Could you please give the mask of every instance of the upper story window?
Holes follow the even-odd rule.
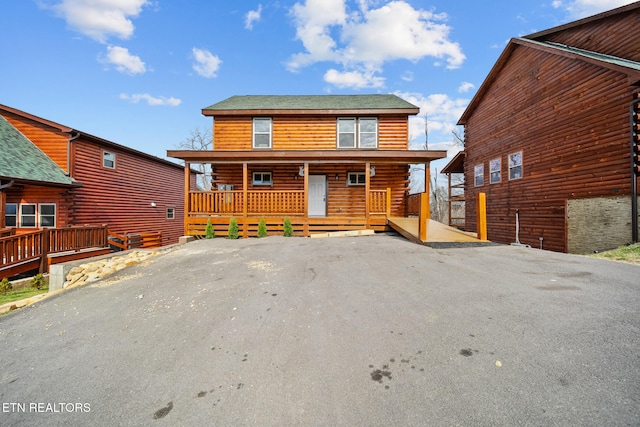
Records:
[[[484,185],[484,166],[483,164],[479,164],[474,166],[474,185],[476,186],[480,186]]]
[[[272,118],[253,118],[253,148],[272,148]]]
[[[337,144],[338,148],[377,148],[378,142],[378,122],[377,118],[339,118],[337,122]]]
[[[115,169],[115,154],[113,153],[104,151],[103,154],[103,167],[113,169]]]
[[[520,151],[515,153],[509,154],[509,180],[513,180],[522,178],[523,174],[523,170],[522,151]]]
[[[490,184],[499,183],[501,180],[501,158],[496,158],[498,159],[494,159],[489,162],[490,168]]]

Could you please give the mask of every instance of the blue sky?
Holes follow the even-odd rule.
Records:
[[[188,137],[192,130],[211,128],[211,119],[201,116],[201,109],[228,97],[247,94],[339,94],[394,93],[419,106],[429,120],[429,149],[448,149],[450,157],[457,152],[452,134],[455,124],[510,38],[530,34],[629,3],[623,0],[538,0],[530,1],[494,0],[487,3],[467,0],[281,0],[277,1],[147,0],[23,0],[5,2],[0,18],[2,62],[0,68],[0,103],[160,157]],[[411,120],[412,145],[421,146],[425,141],[423,117]],[[434,167],[444,167],[444,160]]]

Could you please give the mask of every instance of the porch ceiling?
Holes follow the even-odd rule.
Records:
[[[446,150],[239,150],[235,151],[195,150],[167,150],[167,156],[184,160],[189,163],[225,163],[232,164],[253,163],[266,163],[297,164],[308,162],[313,164],[326,163],[365,163],[369,162],[379,164],[414,164],[427,163],[434,160],[445,158],[447,154]]]

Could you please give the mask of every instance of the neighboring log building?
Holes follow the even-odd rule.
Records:
[[[630,105],[639,92],[640,80],[640,2],[528,36],[511,40],[459,121],[465,128],[465,164],[466,230],[475,231],[475,195],[483,191],[487,196],[488,240],[510,244],[516,241],[516,213],[519,213],[519,242],[560,252],[586,253],[615,247],[632,241],[631,189],[632,175],[630,164]]]
[[[40,227],[61,227],[90,224],[107,224],[110,231],[118,233],[143,233],[162,232],[162,245],[177,243],[183,231],[184,200],[183,193],[184,167],[176,164],[4,105],[0,105],[0,230],[9,228],[18,233],[30,231]],[[195,184],[195,175],[190,174]]]

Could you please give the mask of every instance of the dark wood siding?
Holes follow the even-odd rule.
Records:
[[[163,244],[177,243],[179,237],[183,234],[184,200],[183,188],[184,172],[182,168],[167,165],[111,147],[104,147],[81,137],[73,143],[74,177],[84,185],[74,191],[73,210],[74,224],[108,224],[110,229],[118,233],[129,232],[162,232]],[[115,170],[102,167],[103,150],[115,154]],[[175,220],[166,220],[166,207],[175,207]]]
[[[628,13],[620,14],[604,19],[537,38],[537,40],[551,41],[574,47],[624,58],[640,62],[640,50],[636,33],[640,27],[640,9],[636,9]]]
[[[467,213],[466,222],[468,229],[475,230],[475,196],[479,191],[487,194],[488,239],[502,243],[515,242],[515,211],[520,212],[520,241],[538,248],[540,236],[544,239],[544,248],[566,252],[565,207],[567,199],[574,198],[630,194],[629,163],[628,106],[632,99],[632,90],[626,76],[576,59],[567,59],[526,47],[517,47],[466,123],[466,153],[465,176],[467,184]],[[523,152],[523,179],[509,181],[508,176],[508,155],[518,151]],[[502,182],[489,185],[489,161],[500,157]],[[484,186],[474,187],[474,166],[478,164],[484,164]]]

